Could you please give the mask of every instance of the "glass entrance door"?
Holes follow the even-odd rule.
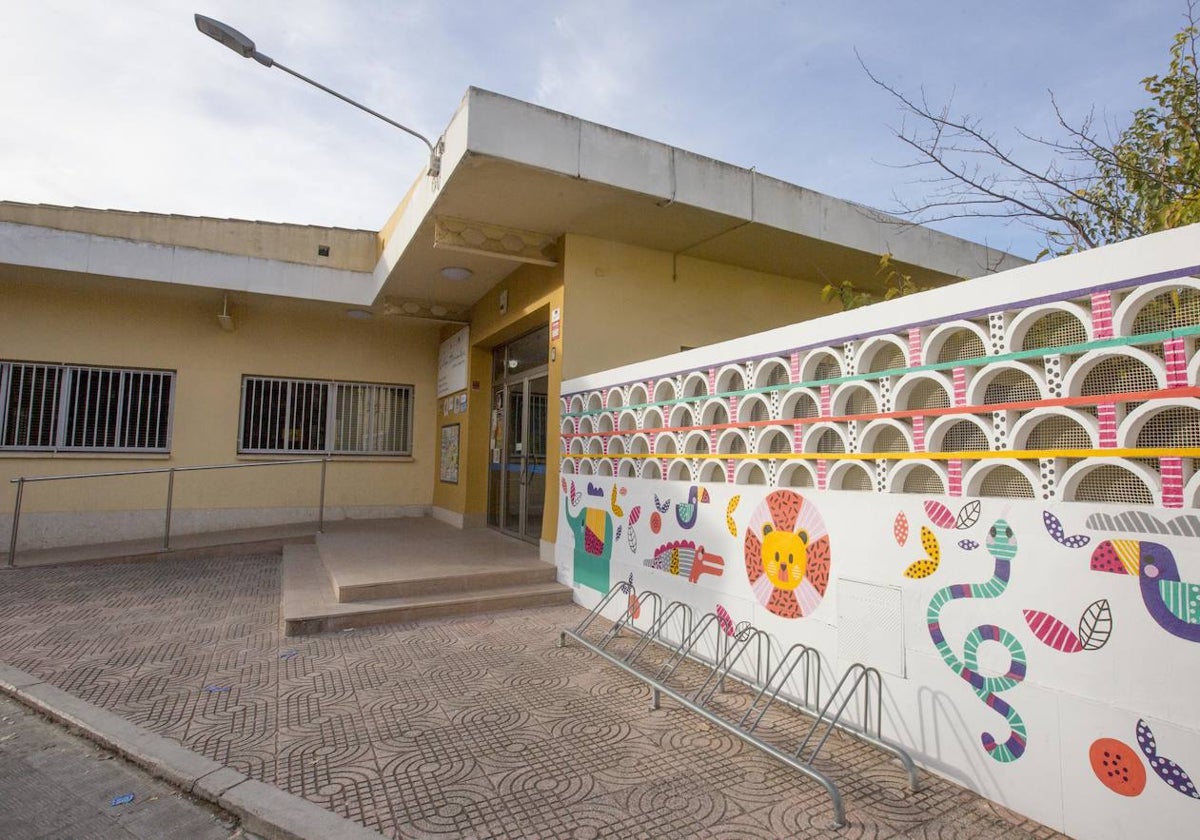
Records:
[[[548,341],[547,328],[542,328],[496,350],[493,365],[494,384],[492,396],[492,431],[490,449],[488,523],[506,533],[536,543],[541,538],[546,492],[546,462],[549,404],[546,359]]]
[[[540,375],[509,383],[498,389],[495,402],[501,406],[504,425],[499,464],[494,464],[501,480],[493,483],[493,489],[500,492],[497,524],[501,530],[534,543],[540,540],[545,500],[547,424],[548,420],[548,377]]]

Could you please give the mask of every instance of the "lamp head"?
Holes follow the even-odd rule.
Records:
[[[269,57],[257,51],[254,41],[243,33],[224,23],[200,14],[195,14],[194,19],[198,30],[208,36],[242,56],[248,58],[253,58],[261,64],[268,67],[272,66],[273,62]]]

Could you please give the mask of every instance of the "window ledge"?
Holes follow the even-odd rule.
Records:
[[[340,463],[414,463],[417,459],[412,456],[362,455],[333,455],[329,456],[302,454],[270,454],[238,453],[235,460],[241,462],[284,462],[292,460],[307,460],[328,457],[331,462]]]
[[[135,460],[167,461],[172,457],[170,453],[105,452],[57,452],[46,450],[5,450],[0,452],[0,459],[51,460]]]

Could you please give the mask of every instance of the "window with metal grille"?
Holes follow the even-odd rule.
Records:
[[[240,431],[238,449],[240,453],[411,455],[412,386],[351,382],[337,382],[244,376],[242,386]]]
[[[0,450],[143,452],[169,452],[175,372],[29,362],[0,362]]]

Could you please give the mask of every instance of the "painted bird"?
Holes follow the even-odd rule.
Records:
[[[1153,619],[1166,631],[1180,638],[1194,642],[1200,642],[1200,585],[1181,581],[1175,559],[1171,551],[1163,545],[1147,541],[1115,539],[1101,542],[1092,554],[1091,566],[1093,570],[1132,575],[1139,578],[1140,589],[1144,604]]]
[[[698,509],[698,502],[707,503],[710,499],[707,488],[703,489],[702,494],[698,497],[700,489],[697,485],[690,486],[687,503],[677,503],[675,513],[678,524],[685,529],[691,529],[697,521]]]

